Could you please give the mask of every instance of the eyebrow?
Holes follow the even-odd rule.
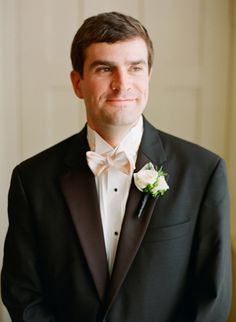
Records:
[[[115,62],[107,60],[96,60],[90,65],[90,69],[92,69],[96,67],[97,66],[103,65],[106,66],[115,67],[117,64]],[[147,65],[146,61],[142,59],[141,60],[133,61],[129,61],[125,64],[128,65]]]

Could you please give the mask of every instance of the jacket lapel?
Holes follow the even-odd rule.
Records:
[[[106,298],[105,312],[107,312],[120,288],[137,253],[146,231],[151,218],[152,213],[158,198],[150,197],[145,207],[142,215],[140,219],[136,218],[143,198],[143,193],[136,188],[133,181],[132,182],[128,199],[118,247],[111,280],[109,276],[102,225],[96,188],[94,177],[87,164],[86,159],[86,152],[89,148],[87,142],[85,128],[78,136],[72,145],[69,151],[66,159],[66,163],[69,167],[67,172],[61,178],[61,185],[63,193],[72,217],[75,228],[97,290],[101,302]],[[144,132],[141,144],[139,150],[136,165],[136,171],[139,171],[146,163],[151,162],[159,167],[166,159],[164,150],[157,130],[154,128],[144,119]]]
[[[137,189],[133,181],[132,182],[126,208],[126,210],[116,256],[116,259],[114,265],[110,289],[108,295],[107,309],[108,309],[119,290],[136,255],[144,236],[151,218],[151,216],[158,198],[154,198],[150,196],[145,206],[142,216],[138,219],[137,215],[143,199],[144,194]],[[148,122],[144,120],[144,132],[137,159],[136,166],[136,171],[139,171],[146,163],[151,162],[159,167],[166,159],[165,153],[158,133]]]
[[[72,145],[67,156],[66,162],[69,167],[67,172],[61,177],[61,183],[62,191],[70,211],[75,228],[92,276],[100,299],[102,301],[104,297],[109,278],[107,262],[100,213],[95,181],[92,173],[87,165],[86,158],[86,152],[89,148],[86,142],[86,131],[84,130],[78,135],[78,139]]]

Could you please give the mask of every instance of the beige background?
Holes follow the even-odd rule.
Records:
[[[209,148],[224,157],[227,163],[232,205],[232,246],[234,258],[234,289],[236,289],[236,221],[235,217],[236,205],[236,126],[236,0],[83,0],[0,0],[0,183],[0,266],[3,253],[2,249],[7,227],[7,194],[12,168],[20,161],[78,131],[85,122],[83,104],[74,97],[68,76],[70,71],[69,51],[73,35],[85,17],[104,11],[117,10],[135,16],[146,25],[154,42],[156,53],[149,103],[145,114],[153,124],[162,129]],[[11,321],[0,302],[0,322]],[[234,322],[236,318],[236,307],[233,307],[230,322]],[[236,294],[233,300],[236,304]]]

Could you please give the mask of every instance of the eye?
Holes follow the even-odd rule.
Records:
[[[106,73],[111,72],[112,68],[111,70],[111,67],[107,66],[100,66],[96,68],[96,72],[101,73]]]
[[[131,66],[131,71],[134,72],[138,72],[143,71],[143,67],[139,65],[133,65],[135,66]]]

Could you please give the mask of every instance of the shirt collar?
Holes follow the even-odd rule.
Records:
[[[140,144],[143,132],[143,118],[141,115],[137,123],[131,129],[123,139],[121,143],[116,147],[114,148],[103,139],[97,132],[93,130],[87,124],[87,137],[90,148],[93,151],[100,154],[107,153],[115,151],[125,151],[127,155],[133,158],[135,158]]]

